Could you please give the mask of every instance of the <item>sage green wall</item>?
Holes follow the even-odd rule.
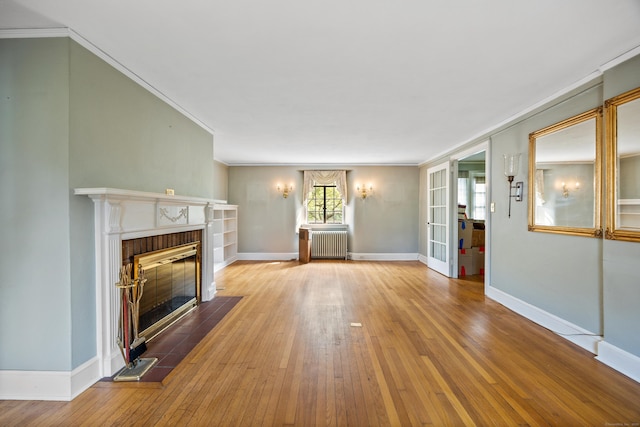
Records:
[[[174,194],[213,198],[213,136],[133,81],[73,41],[71,47],[71,159],[70,177],[75,187],[109,187],[163,193],[167,187],[174,189]]]
[[[68,39],[0,39],[0,199],[4,203],[0,213],[2,228],[0,267],[0,370],[69,370],[71,366],[71,316],[69,246],[69,167],[68,128],[69,82]]]
[[[228,200],[228,180],[229,170],[228,166],[218,161],[213,161],[213,173],[214,177],[213,182],[214,193],[213,194],[213,198],[217,200]],[[215,144],[214,146],[214,152],[215,150]]]
[[[348,248],[349,252],[364,253],[418,253],[418,203],[419,171],[418,167],[390,167],[356,166],[347,168],[348,202],[345,211],[346,220],[350,224]],[[302,214],[302,203],[303,167],[275,166],[271,167],[231,166],[229,170],[229,203],[239,205],[238,249],[240,253],[298,253],[298,245],[296,225],[298,216]],[[364,201],[356,197],[355,187],[357,183],[373,183],[374,196]],[[295,190],[287,199],[283,199],[282,194],[276,191],[276,183],[293,184]]]
[[[602,239],[535,232],[528,232],[527,192],[532,191],[532,183],[528,181],[528,137],[529,133],[602,105],[602,86],[598,85],[525,120],[503,131],[491,136],[492,152],[491,172],[493,189],[492,197],[496,205],[496,212],[492,214],[491,241],[491,286],[594,333],[601,334],[603,330],[602,319],[602,267],[600,262],[602,250]],[[512,202],[511,218],[507,217],[508,183],[503,174],[503,153],[522,153],[520,172],[515,181],[525,181],[524,202]]]
[[[75,42],[70,42],[70,114],[69,166],[70,188],[87,187],[109,187],[163,193],[166,188],[173,188],[176,194],[208,198],[213,198],[213,139],[212,135],[120,72]],[[89,198],[71,195],[70,199],[71,233],[71,266],[73,367],[77,366],[95,354],[94,287],[86,285],[94,282],[93,202]]]
[[[9,208],[0,210],[2,224],[12,224],[3,231],[0,298],[0,370],[69,371],[96,356],[95,327],[95,287],[93,202],[87,197],[73,195],[73,189],[79,187],[109,187],[158,192],[170,187],[180,194],[213,198],[213,140],[210,134],[168,105],[68,38],[43,39],[0,39],[1,140],[2,196]]]
[[[352,230],[352,237],[349,247],[349,251],[355,253],[382,253],[417,254],[419,242],[419,167],[368,166],[351,168],[351,172],[347,173],[347,180],[349,188],[349,203],[354,220],[350,222]],[[366,184],[372,182],[374,189],[373,196],[363,201],[355,192],[355,188],[358,183]]]
[[[640,357],[640,334],[637,329],[640,324],[640,272],[638,264],[640,257],[640,243],[624,242],[605,240],[603,249],[604,305],[604,323],[605,341],[636,356]],[[636,56],[630,60],[606,72],[604,82],[604,99],[608,99],[632,89],[640,87],[640,56]]]
[[[603,105],[605,100],[640,86],[640,55],[629,60],[608,70],[593,88],[577,90],[502,130],[478,139],[477,143],[490,138],[492,200],[496,205],[496,212],[491,214],[491,281],[489,285],[558,317],[594,333],[603,335],[606,342],[640,358],[640,334],[636,331],[640,321],[640,294],[638,262],[640,258],[640,244],[634,243],[527,231],[527,203],[513,202],[511,219],[507,217],[508,183],[504,177],[502,153],[522,153],[520,173],[515,180],[525,182],[525,202],[532,185],[528,180],[528,134],[582,112]],[[440,159],[421,166],[421,222],[420,236],[425,236],[426,202],[424,195],[427,187],[426,168],[444,161]],[[426,256],[426,241],[421,237],[420,253]]]

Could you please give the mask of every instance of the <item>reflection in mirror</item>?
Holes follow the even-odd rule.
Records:
[[[605,106],[607,110],[608,186],[607,199],[608,211],[606,237],[610,239],[616,239],[632,241],[640,241],[640,87],[606,101]]]
[[[601,169],[601,133],[602,110],[598,108],[576,116],[530,134],[529,161],[529,179],[532,189],[529,193],[529,230],[577,235],[594,236],[601,235],[600,195]]]

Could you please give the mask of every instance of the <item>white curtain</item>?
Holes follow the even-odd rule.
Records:
[[[303,195],[303,203],[306,207],[309,193],[313,190],[313,185],[336,185],[336,189],[341,195],[345,206],[347,202],[347,195],[346,172],[345,170],[331,170],[327,171],[309,170],[304,170]]]

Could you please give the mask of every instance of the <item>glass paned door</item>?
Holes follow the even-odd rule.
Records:
[[[428,180],[428,185],[427,187],[428,195],[427,199],[428,203],[427,210],[428,214],[427,259],[427,266],[449,277],[450,276],[449,259],[449,179],[449,163],[447,162],[427,170]]]

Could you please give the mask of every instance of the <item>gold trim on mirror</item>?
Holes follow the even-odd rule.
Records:
[[[602,237],[601,185],[602,179],[602,107],[598,107],[537,131],[533,132],[529,135],[529,156],[528,227],[530,231],[593,237]]]
[[[640,184],[636,178],[640,173],[640,87],[605,101],[607,156],[607,212],[605,236],[607,239],[640,242]],[[626,107],[622,115],[619,110],[622,107]],[[625,168],[621,167],[621,162],[625,162]],[[622,124],[619,120],[625,120]]]

